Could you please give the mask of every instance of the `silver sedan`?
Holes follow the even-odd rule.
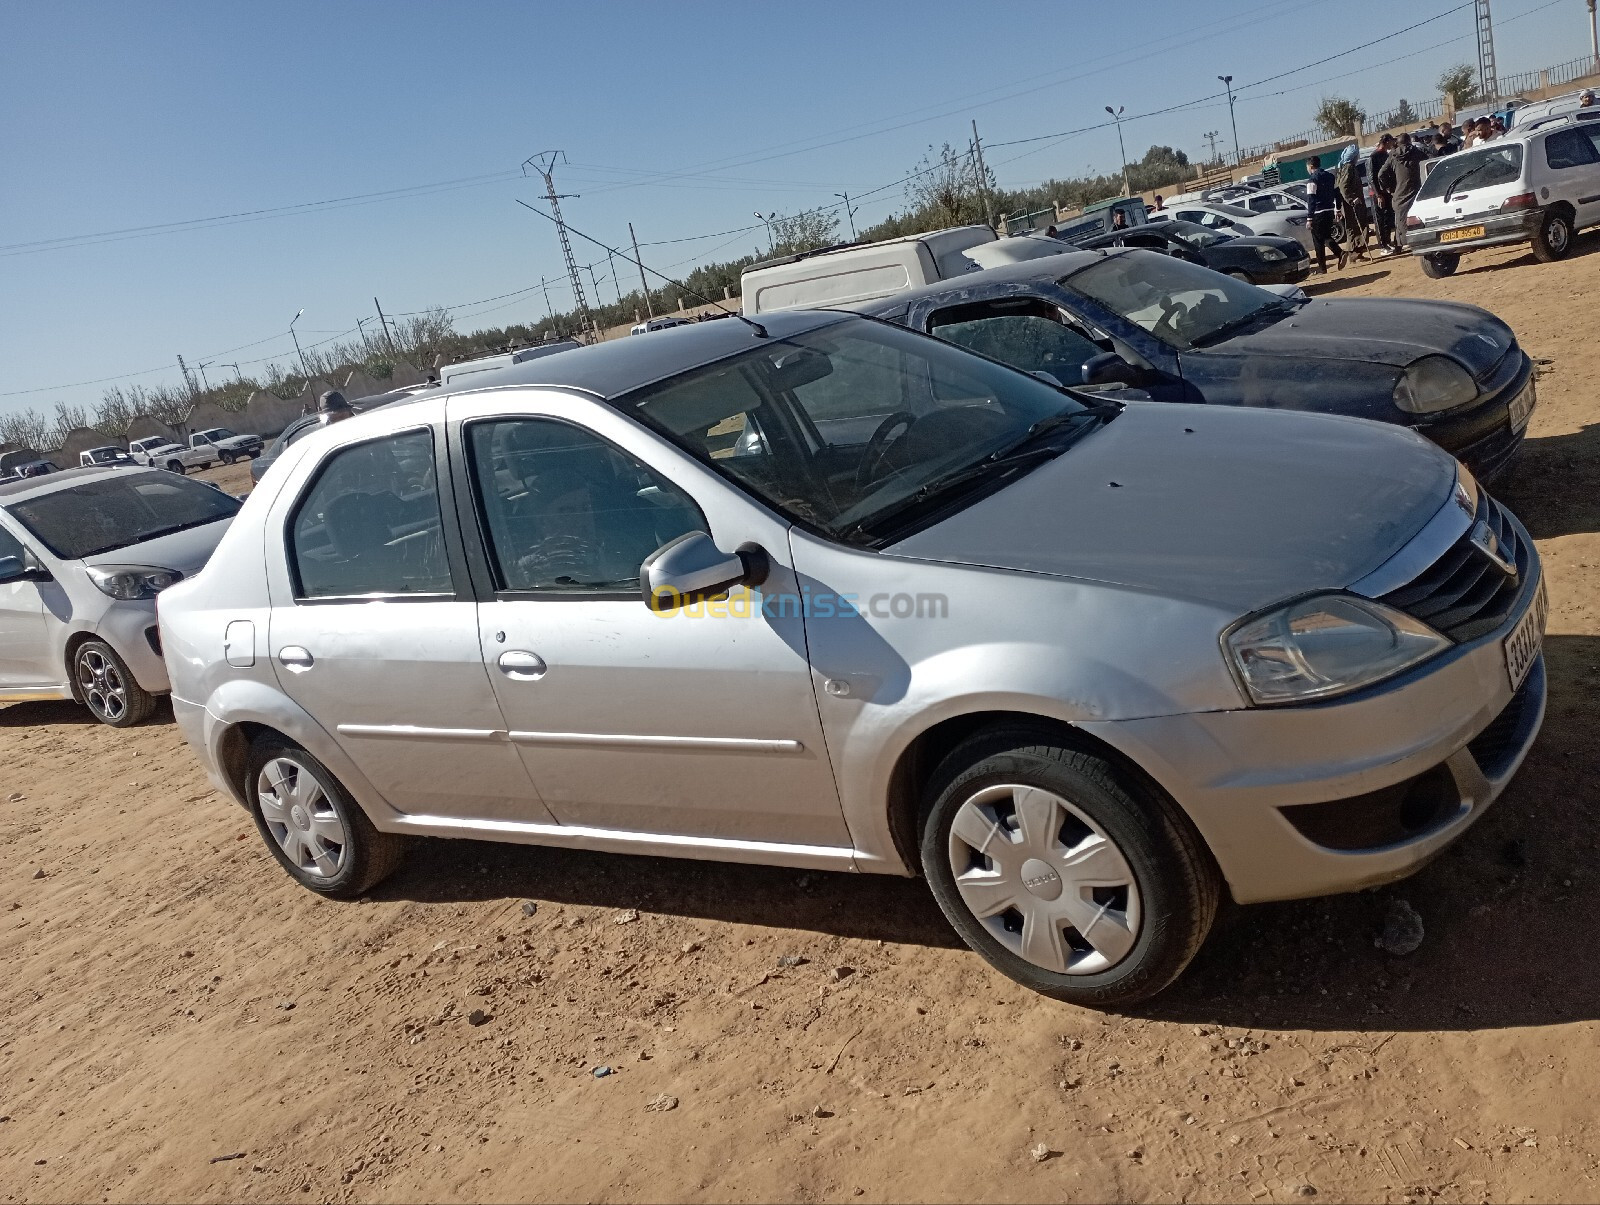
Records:
[[[1410,873],[1479,818],[1519,767],[1544,715],[1543,584],[1528,534],[1449,457],[1411,432],[1342,417],[1171,404],[1097,403],[961,349],[858,316],[800,311],[698,325],[563,353],[322,430],[295,444],[252,496],[205,571],[163,595],[161,621],[177,719],[215,781],[252,813],[271,853],[304,886],[332,897],[359,896],[395,868],[408,833],[924,877],[960,936],[999,969],[1039,992],[1092,1006],[1122,1005],[1162,990],[1204,940],[1224,890],[1243,903],[1350,890]]]

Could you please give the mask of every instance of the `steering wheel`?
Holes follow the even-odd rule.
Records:
[[[918,420],[916,415],[903,410],[891,413],[877,427],[864,448],[855,476],[855,484],[858,489],[864,489],[876,479],[893,432],[903,426],[908,430]]]

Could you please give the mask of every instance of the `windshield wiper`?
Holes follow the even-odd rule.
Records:
[[[1440,203],[1448,202],[1458,186],[1466,180],[1471,178],[1479,172],[1484,170],[1496,161],[1492,158],[1487,158],[1481,163],[1453,179],[1446,187]]]
[[[1231,320],[1191,341],[1191,347],[1202,347],[1218,341],[1255,321],[1263,315],[1271,314],[1286,315],[1294,311],[1295,307],[1292,302],[1280,301],[1265,305],[1255,310]]]

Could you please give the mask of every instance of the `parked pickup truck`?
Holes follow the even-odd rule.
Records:
[[[137,463],[185,474],[190,468],[200,469],[219,462],[229,465],[238,459],[255,458],[261,454],[262,442],[259,436],[237,434],[226,428],[214,428],[192,434],[187,448],[158,436],[133,441],[129,447],[129,453]]]

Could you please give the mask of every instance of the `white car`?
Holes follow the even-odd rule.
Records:
[[[175,471],[182,472],[182,462],[178,459],[186,449],[163,436],[152,436],[132,441],[129,446],[129,455],[139,464],[152,467],[174,467]]]
[[[1188,221],[1213,229],[1241,235],[1269,235],[1296,239],[1309,252],[1313,250],[1307,212],[1302,208],[1299,212],[1281,211],[1258,213],[1239,204],[1207,203],[1186,203],[1180,206],[1166,206],[1161,212],[1150,215],[1153,222],[1157,218]]]
[[[1561,259],[1571,251],[1575,232],[1600,224],[1600,109],[1535,120],[1501,137],[1436,161],[1406,216],[1405,249],[1420,258],[1424,273],[1434,278],[1455,273],[1463,251],[1526,242],[1541,263]]]
[[[120,728],[145,720],[169,685],[158,636],[155,597],[162,589],[202,568],[241,504],[216,488],[154,469],[90,467],[0,484],[0,702],[69,698],[85,704],[99,721]]]

